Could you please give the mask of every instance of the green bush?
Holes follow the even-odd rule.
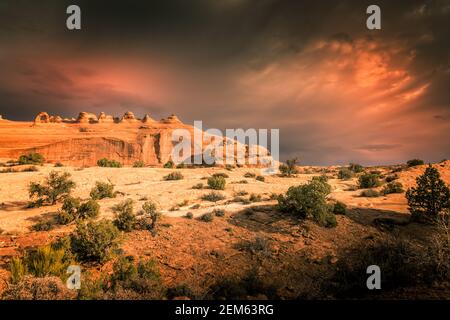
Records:
[[[140,160],[139,161],[135,161],[133,164],[133,167],[136,168],[141,168],[145,167],[145,165],[144,161]]]
[[[338,201],[334,204],[333,211],[333,213],[337,215],[345,215],[346,213],[346,209],[347,207],[345,203]]]
[[[212,222],[214,218],[214,214],[210,212],[204,214],[199,217],[199,220],[205,222]]]
[[[31,182],[28,188],[30,198],[36,198],[34,203],[42,205],[43,204],[48,204],[53,205],[63,198],[67,197],[75,187],[75,183],[70,179],[71,175],[67,172],[59,174],[58,172],[52,171],[46,179],[44,184],[37,183]]]
[[[133,230],[136,224],[136,217],[134,213],[134,209],[133,205],[134,203],[132,199],[127,199],[114,206],[112,209],[115,214],[115,219],[113,223],[118,229],[122,231],[129,232]]]
[[[123,165],[119,162],[115,160],[104,158],[101,159],[97,161],[97,165],[100,167],[106,167],[117,168],[121,168],[122,166]]]
[[[58,223],[64,225],[76,220],[79,207],[81,206],[81,199],[72,197],[71,198],[70,196],[65,198],[61,209],[58,213],[57,218]]]
[[[252,202],[258,202],[262,201],[262,199],[261,195],[253,193],[252,193],[249,198],[249,201]]]
[[[296,158],[285,161],[287,162],[285,163],[287,164],[281,164],[279,167],[279,171],[280,171],[282,176],[287,176],[289,177],[293,175],[298,173],[298,170],[296,166],[297,160]]]
[[[64,201],[63,205],[61,209],[58,213],[56,218],[59,224],[68,224],[76,220],[82,220],[87,219],[94,218],[98,217],[100,210],[100,205],[96,201],[91,199],[84,203],[81,203],[81,199],[71,197],[67,197]]]
[[[195,185],[191,188],[194,189],[203,189],[203,185],[204,187],[203,183],[199,183]]]
[[[118,247],[118,242],[119,230],[109,221],[103,220],[98,222],[79,223],[74,233],[71,234],[70,238],[72,251],[80,261],[89,262],[97,262],[101,263],[106,261],[111,257],[113,250]]]
[[[172,172],[164,177],[164,180],[168,181],[173,180],[181,180],[185,177],[179,172],[175,171],[176,172]]]
[[[325,175],[321,175],[319,176],[315,176],[311,179],[314,181],[318,181],[323,183],[327,183],[328,181],[328,177]]]
[[[212,191],[214,192],[211,192],[202,196],[201,199],[207,201],[215,202],[226,199],[225,198],[225,196],[220,193],[216,192]]]
[[[187,212],[185,216],[187,219],[193,219],[193,213],[191,212]]]
[[[265,182],[265,177],[260,175],[258,177],[257,175],[255,179],[258,181]]]
[[[30,228],[34,231],[49,231],[53,229],[54,229],[54,223],[51,222],[53,221],[39,221]]]
[[[95,200],[100,200],[106,198],[114,198],[115,196],[114,189],[114,185],[109,183],[97,181],[95,187],[93,188],[92,189],[90,193],[90,197]]]
[[[225,214],[225,210],[221,209],[214,209],[213,212],[215,216],[219,217],[223,217]]]
[[[217,190],[223,190],[225,189],[226,181],[224,177],[222,176],[213,176],[209,178],[208,178],[207,182],[209,187],[212,189]]]
[[[173,161],[171,160],[167,161],[164,165],[164,168],[174,168],[175,165]]]
[[[216,177],[229,178],[228,174],[221,172],[220,173],[216,173],[212,174],[212,177]]]
[[[403,185],[399,182],[390,182],[384,186],[381,192],[381,193],[385,195],[389,194],[398,193],[402,193],[404,192]]]
[[[445,182],[441,178],[438,170],[430,165],[425,170],[424,174],[416,178],[416,186],[409,189],[406,193],[409,209],[412,215],[412,219],[421,222],[433,222],[437,221],[440,215],[450,208],[450,191]]]
[[[55,163],[54,167],[64,167],[64,165],[60,162],[56,162],[58,163]]]
[[[386,182],[388,183],[393,182],[393,181],[398,179],[400,177],[396,174],[392,174],[394,175],[390,175],[385,178]]]
[[[364,171],[364,169],[362,165],[354,163],[350,163],[348,167],[349,170],[355,173],[359,173]]]
[[[244,174],[245,179],[246,178],[255,178],[256,176],[256,174],[255,173],[247,172]]]
[[[63,248],[56,249],[50,245],[46,245],[26,253],[23,258],[16,257],[12,259],[10,264],[11,278],[11,282],[14,284],[19,283],[27,273],[36,277],[57,276],[63,278],[65,277],[67,268],[71,263],[71,261]]]
[[[94,200],[91,199],[86,202],[81,204],[77,211],[77,218],[81,219],[85,219],[94,218],[98,217],[100,209],[100,205]]]
[[[30,153],[26,155],[21,155],[18,160],[18,164],[22,165],[33,164],[38,165],[42,165],[45,161],[45,159],[41,154],[37,153]]]
[[[412,159],[407,161],[407,165],[408,167],[412,167],[420,165],[424,165],[424,161],[420,159]]]
[[[290,187],[285,195],[278,198],[278,206],[280,211],[291,213],[301,218],[311,218],[321,225],[327,227],[333,227],[337,224],[331,207],[326,203],[326,196],[332,191],[329,184],[314,180],[304,185],[294,186]]]
[[[379,197],[380,195],[381,194],[377,191],[372,189],[366,189],[368,190],[363,190],[360,194],[361,197]]]
[[[150,227],[151,229],[155,229],[155,227],[158,221],[161,217],[161,213],[157,211],[157,207],[155,203],[151,201],[148,201],[143,204],[142,208],[145,214],[146,215],[150,218],[151,222]]]
[[[359,182],[359,188],[364,189],[368,188],[372,188],[377,187],[381,185],[381,183],[377,174],[365,173],[360,176],[358,180]]]
[[[343,168],[338,171],[338,178],[342,180],[347,180],[351,179],[354,175],[354,172],[346,168]]]

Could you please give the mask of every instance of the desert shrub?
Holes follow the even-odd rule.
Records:
[[[151,259],[147,260],[140,260],[136,262],[133,256],[126,256],[120,255],[113,264],[113,273],[109,276],[104,274],[99,278],[95,278],[91,275],[85,276],[79,292],[78,298],[82,300],[100,299],[107,300],[137,300],[141,299],[145,300],[164,299],[165,289],[161,282],[159,269],[155,261]]]
[[[226,170],[231,171],[236,168],[235,167],[235,166],[230,164],[226,164],[225,167]]]
[[[314,181],[318,181],[323,183],[327,183],[328,181],[328,177],[325,175],[321,175],[319,176],[315,176],[311,179]]]
[[[365,173],[366,174],[362,174],[358,179],[359,184],[359,188],[364,189],[368,188],[372,188],[377,187],[381,185],[381,183],[377,174]]]
[[[223,190],[225,189],[226,181],[224,177],[222,176],[213,176],[209,178],[208,178],[207,182],[209,187],[212,189],[217,190]]]
[[[271,245],[268,239],[264,237],[258,236],[253,239],[254,240],[248,241],[244,241],[240,242],[236,245],[237,249],[247,251],[253,254],[256,254],[269,255],[271,250]]]
[[[239,184],[248,184],[248,181],[246,180],[241,180],[239,181],[234,182],[232,183]]]
[[[220,173],[215,173],[211,176],[213,177],[216,177],[229,178],[228,174],[222,172]]]
[[[326,201],[326,197],[331,191],[330,185],[316,180],[314,180],[304,185],[294,186],[289,188],[285,195],[278,198],[278,207],[280,211],[294,214],[300,218],[311,218],[317,222],[320,225],[327,227],[334,227],[336,224],[335,216]]]
[[[412,159],[407,161],[407,165],[408,167],[412,167],[420,165],[424,165],[424,161],[420,159]]]
[[[180,180],[184,178],[182,174],[180,172],[174,171],[176,172],[172,172],[164,177],[164,180],[168,181],[173,180]]]
[[[338,171],[338,178],[342,180],[348,180],[352,178],[354,174],[355,173],[347,168],[343,168]]]
[[[334,284],[332,290],[338,298],[346,298],[363,297],[368,292],[366,284],[367,276],[366,270],[369,265],[378,265],[382,271],[381,286],[384,291],[392,290],[401,287],[411,286],[417,283],[418,276],[420,273],[415,251],[409,242],[402,240],[393,239],[380,242],[359,245],[351,250],[347,250],[345,256],[340,258],[337,263],[335,272],[331,279],[328,283]]]
[[[142,208],[145,214],[146,215],[150,218],[151,222],[150,227],[152,229],[154,229],[158,221],[161,217],[161,213],[157,211],[157,207],[155,203],[151,201],[148,201],[143,204]]]
[[[45,159],[41,154],[37,153],[28,153],[30,154],[22,155],[20,156],[18,160],[18,164],[23,165],[30,164],[41,165],[44,163]]]
[[[139,161],[135,161],[133,164],[133,167],[136,168],[141,168],[145,167],[145,165],[144,161],[140,160]]]
[[[390,175],[385,178],[386,182],[389,183],[393,181],[398,179],[400,177],[396,174],[392,175]]]
[[[359,173],[364,171],[364,169],[362,165],[354,163],[350,163],[348,167],[349,170],[355,173]]]
[[[48,277],[40,278],[29,276],[25,276],[23,280],[16,284],[12,284],[5,290],[0,298],[6,300],[45,300],[49,301],[62,300],[68,300],[76,298],[76,294],[73,290],[69,290],[60,278],[52,276]]]
[[[412,220],[423,222],[432,222],[437,220],[441,214],[450,208],[450,191],[445,182],[441,178],[438,170],[429,165],[426,169],[423,175],[416,178],[416,186],[409,189],[406,193],[409,209],[412,215]]]
[[[363,197],[377,197],[381,196],[379,192],[373,189],[369,189],[361,191],[360,196]]]
[[[215,202],[226,199],[225,198],[225,196],[223,194],[216,192],[213,191],[209,193],[202,196],[201,199],[207,201]]]
[[[85,127],[81,127],[79,128],[79,132],[80,132],[84,133],[90,131]]]
[[[161,299],[164,293],[163,287],[161,284],[160,272],[156,262],[152,259],[144,260],[140,260],[136,266],[135,259],[131,256],[121,257],[113,264],[113,273],[110,279],[111,289],[116,294],[134,297],[139,297],[143,299]]]
[[[333,213],[337,215],[345,215],[346,213],[346,208],[347,208],[346,204],[340,201],[338,201],[334,204],[333,209]]]
[[[77,218],[80,219],[87,219],[94,218],[98,217],[100,210],[100,206],[97,202],[97,201],[91,199],[81,204],[77,211]]]
[[[122,164],[121,163],[117,161],[112,159],[103,158],[97,161],[97,165],[100,167],[106,167],[117,168],[121,168],[122,166]]]
[[[244,196],[248,195],[248,192],[244,190],[240,190],[240,191],[235,192],[235,196]]]
[[[200,208],[201,205],[197,203],[197,204],[192,205],[190,208],[191,209],[196,209]]]
[[[195,298],[193,293],[187,284],[180,284],[176,286],[168,288],[166,294],[168,299],[171,300],[177,297],[184,297]]]
[[[98,222],[79,223],[74,233],[71,234],[70,238],[72,251],[80,261],[91,262],[105,262],[110,258],[112,253],[118,246],[118,242],[119,230],[109,221],[103,220]]]
[[[262,199],[261,195],[253,193],[252,193],[249,198],[249,201],[252,202],[258,202],[262,201]]]
[[[213,212],[215,216],[219,217],[223,217],[225,214],[225,210],[221,209],[214,209]]]
[[[175,165],[173,161],[171,160],[170,160],[166,162],[163,167],[166,168],[174,168]]]
[[[49,231],[53,229],[54,229],[54,223],[51,221],[39,221],[30,228],[34,231]]]
[[[259,276],[256,268],[253,268],[241,277],[233,276],[219,279],[219,280],[210,286],[211,295],[208,299],[225,300],[239,300],[248,299],[249,296],[254,297],[263,295],[269,299],[278,299],[277,290],[277,286],[269,282],[264,280]]]
[[[256,174],[255,173],[247,172],[244,174],[245,179],[246,178],[255,178],[256,176]]]
[[[286,164],[281,164],[279,167],[279,171],[280,171],[282,176],[287,176],[289,177],[293,175],[298,173],[298,170],[296,166],[297,160],[297,158],[295,158],[286,161]]]
[[[58,163],[55,163],[54,167],[64,167],[64,165],[60,162],[56,162]]]
[[[11,273],[10,282],[13,284],[18,284],[28,275],[41,278],[51,276],[56,276],[65,279],[67,267],[72,263],[71,256],[66,253],[64,248],[55,248],[49,244],[27,252],[22,258],[14,257],[9,264],[9,268]]]
[[[187,165],[183,162],[176,165],[177,170],[178,169],[183,169],[187,168]]]
[[[203,189],[204,186],[203,183],[198,183],[191,188],[193,189]]]
[[[260,175],[259,175],[254,178],[258,181],[265,182],[265,177]]]
[[[31,166],[26,168],[25,168],[21,171],[24,172],[36,172],[40,170],[35,166]]]
[[[81,204],[81,199],[68,196],[64,200],[61,210],[59,211],[57,215],[57,219],[58,223],[65,225],[73,221],[77,218],[77,213],[79,208]]]
[[[16,284],[20,282],[24,277],[26,274],[27,270],[22,258],[18,257],[13,257],[9,264],[9,269],[11,274],[10,277],[10,281],[12,284]]]
[[[114,198],[115,196],[114,189],[114,185],[109,183],[97,181],[95,187],[93,187],[90,193],[90,197],[95,200],[100,200],[106,198]]]
[[[381,192],[381,193],[385,195],[395,193],[402,193],[404,192],[403,185],[399,182],[390,182],[384,186]]]
[[[191,212],[187,212],[185,216],[187,219],[193,219],[193,213]]]
[[[212,222],[214,218],[214,214],[211,212],[209,212],[204,214],[199,217],[199,220],[205,222]]]
[[[133,200],[128,199],[123,201],[116,205],[112,208],[115,214],[115,218],[113,221],[113,223],[119,230],[128,232],[132,231],[135,226],[136,222],[136,217],[134,213]]]
[[[229,201],[232,202],[239,202],[243,204],[250,204],[251,202],[250,200],[241,196],[235,196],[234,198]]]
[[[35,203],[40,204],[48,204],[53,205],[61,199],[68,196],[75,187],[75,183],[70,179],[71,175],[67,172],[60,174],[58,172],[52,171],[46,179],[44,184],[37,183],[31,182],[28,188],[30,198],[36,198]]]

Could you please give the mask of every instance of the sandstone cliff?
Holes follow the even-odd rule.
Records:
[[[81,112],[77,119],[65,119],[42,112],[36,116],[34,122],[0,121],[0,158],[6,158],[17,159],[20,155],[31,152],[41,153],[49,163],[60,162],[67,165],[80,166],[95,166],[98,160],[104,158],[113,159],[119,161],[125,165],[130,165],[139,160],[150,166],[161,166],[171,159],[172,150],[176,143],[172,141],[172,134],[174,129],[186,129],[193,135],[193,127],[183,123],[174,114],[165,119],[157,121],[146,115],[141,121],[131,112],[127,112],[120,118],[115,118],[102,112],[99,116],[88,112]],[[234,149],[237,142],[228,141],[224,138],[221,143]],[[204,149],[211,142],[211,138],[204,138]],[[192,153],[194,153],[194,147],[192,141]],[[247,153],[250,148],[246,147]]]

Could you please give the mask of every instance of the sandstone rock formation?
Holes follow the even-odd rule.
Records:
[[[77,119],[77,122],[82,123],[87,123],[98,122],[98,119],[96,115],[92,113],[84,112],[80,112],[80,113]]]
[[[145,165],[161,166],[171,159],[173,148],[175,144],[172,140],[172,132],[177,129],[187,129],[193,137],[194,128],[183,123],[174,114],[157,122],[148,115],[141,121],[136,118],[132,112],[126,112],[120,120],[102,112],[98,118],[95,114],[87,112],[81,112],[77,119],[63,119],[58,116],[51,116],[45,112],[41,112],[36,116],[34,123],[7,121],[0,121],[0,158],[7,158],[16,159],[21,155],[31,152],[37,152],[43,155],[49,163],[60,162],[67,165],[80,166],[96,166],[99,159],[106,158],[119,161],[125,165],[131,165],[137,161],[144,161]],[[227,148],[232,148],[234,156],[240,144],[236,141],[220,137],[221,144],[224,148],[224,155],[214,155],[218,160],[225,158]],[[215,140],[208,136],[204,135],[203,151]],[[192,155],[194,151],[194,141],[190,141]],[[249,158],[249,148],[245,147],[245,156]]]
[[[105,114],[104,112],[101,112],[98,118],[98,122],[101,123],[113,123],[114,121],[114,120],[113,116]]]
[[[133,112],[127,111],[123,116],[121,120],[121,122],[134,122],[138,121],[135,117]]]

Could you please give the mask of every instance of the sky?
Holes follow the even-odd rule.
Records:
[[[280,129],[280,159],[297,158],[301,164],[327,165],[357,162],[366,165],[402,163],[411,158],[421,158],[430,163],[450,157],[450,0],[343,1],[325,0],[306,1],[258,0],[191,0],[129,1],[0,0],[0,114],[11,120],[31,120],[41,111],[68,117],[76,117],[80,111],[103,112],[118,116],[129,110],[141,117],[147,113],[157,120],[174,113],[185,123],[192,124],[194,120],[203,120],[203,128],[233,128]],[[82,30],[71,31],[66,28],[66,7],[72,4],[80,5],[82,15]],[[366,7],[376,3],[381,9],[382,30],[367,30],[366,25]]]

